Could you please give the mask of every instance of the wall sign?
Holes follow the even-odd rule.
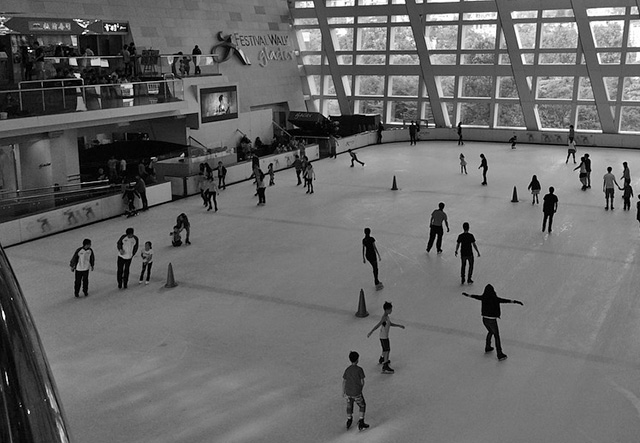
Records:
[[[267,67],[271,61],[279,62],[295,60],[295,51],[290,45],[290,35],[273,33],[264,35],[235,33],[224,36],[222,32],[218,32],[217,36],[220,41],[211,47],[211,52],[216,62],[223,63],[227,61],[234,55],[245,65],[251,65],[251,61],[248,52],[257,59],[259,67]]]

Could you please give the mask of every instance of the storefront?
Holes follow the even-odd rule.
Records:
[[[58,77],[62,75],[62,68],[70,65],[68,57],[93,56],[119,56],[124,45],[132,41],[128,22],[63,18],[52,19],[0,16],[0,85],[16,84],[25,81]],[[8,54],[3,64],[3,52]],[[71,66],[78,66],[77,62],[72,61]]]

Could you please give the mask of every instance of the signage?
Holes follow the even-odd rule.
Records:
[[[28,21],[28,27],[29,31],[39,32],[71,32],[72,28],[72,22],[52,21]]]
[[[290,35],[273,33],[264,35],[235,33],[224,36],[222,32],[218,32],[218,43],[214,44],[211,50],[214,60],[218,63],[223,63],[231,59],[234,55],[245,65],[251,65],[251,61],[248,54],[250,51],[254,55],[258,62],[258,66],[265,67],[271,62],[288,61],[295,60],[295,51],[290,45]]]
[[[102,29],[105,34],[113,34],[115,33],[120,34],[127,34],[129,31],[129,26],[128,22],[110,22],[102,21]]]

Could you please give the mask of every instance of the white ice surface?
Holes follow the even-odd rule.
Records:
[[[454,142],[421,142],[414,148],[405,143],[371,147],[357,151],[367,167],[350,168],[347,156],[316,162],[315,194],[305,195],[292,170],[276,173],[276,186],[266,189],[267,206],[257,207],[250,182],[231,186],[219,195],[219,213],[204,212],[198,196],[157,207],[132,219],[115,219],[7,249],[43,339],[75,440],[79,443],[126,442],[227,442],[431,442],[435,443],[530,442],[638,442],[640,433],[640,313],[638,261],[639,228],[635,208],[625,213],[617,190],[615,211],[605,212],[601,178],[608,164],[620,178],[623,160],[629,162],[633,178],[640,169],[640,151],[588,148],[593,162],[593,187],[584,193],[563,147],[474,143],[458,148]],[[504,305],[500,325],[507,361],[499,363],[494,354],[485,356],[479,302],[460,296],[463,290],[479,294],[488,282],[494,285],[500,297],[521,299],[526,306]],[[372,428],[364,433],[344,430],[345,414],[340,381],[351,349],[359,351],[366,378],[367,419]],[[131,225],[141,241],[154,241],[155,258],[151,286],[137,285],[141,259],[134,259],[129,290],[116,289],[116,239]],[[84,238],[91,238],[97,258],[88,298],[74,299],[68,259]],[[366,334],[379,319],[385,299],[394,302],[393,320],[408,327],[391,331],[393,375],[380,375],[378,333],[367,339]],[[461,287],[454,243],[464,221],[469,221],[482,256],[476,260],[475,285]],[[553,185],[560,200],[552,235],[541,233],[542,207],[532,205],[526,189],[532,174],[537,174],[544,190]],[[452,230],[445,235],[443,255],[425,254],[429,215],[443,200]],[[361,238],[363,227],[370,226],[382,256],[379,275],[386,288],[376,293],[369,265],[361,262]],[[171,247],[169,233],[178,213],[186,212],[192,221],[192,246]],[[479,153],[484,151],[489,161],[488,187],[480,186]],[[364,290],[370,317],[355,318],[360,288]],[[170,261],[179,287],[163,289]],[[466,153],[469,175],[459,174],[458,153]],[[511,204],[513,186],[517,186],[520,202]],[[394,174],[400,191],[390,191]],[[640,179],[631,183],[640,192]]]

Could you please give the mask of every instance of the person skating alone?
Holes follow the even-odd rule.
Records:
[[[138,249],[139,243],[138,237],[134,235],[134,228],[127,228],[125,234],[121,236],[117,242],[118,257],[117,262],[117,281],[119,289],[127,289],[131,262]]]
[[[463,145],[464,145],[461,122],[459,122],[457,126],[458,142],[458,146]]]
[[[366,227],[364,230],[365,237],[362,241],[362,251],[363,263],[369,262],[373,269],[374,283],[377,289],[382,289],[383,286],[381,281],[378,278],[378,260],[381,261],[381,257],[375,243],[375,239],[370,235],[371,229]]]
[[[570,156],[571,158],[572,155],[574,164],[576,163],[575,155],[577,150],[576,144],[574,140],[570,140],[568,144],[568,152],[566,160],[565,164],[566,163],[568,163]]]
[[[515,300],[503,299],[498,297],[492,285],[487,284],[482,295],[476,295],[463,292],[462,295],[482,301],[481,308],[481,312],[483,323],[488,332],[486,337],[485,346],[485,353],[491,352],[495,349],[491,346],[493,337],[495,341],[496,354],[499,361],[507,360],[507,355],[503,353],[497,320],[500,318],[501,314],[500,304],[509,303],[523,305],[521,301]]]
[[[190,222],[186,214],[184,213],[179,214],[179,215],[176,220],[176,226],[178,230],[179,234],[184,229],[186,233],[185,244],[189,245],[191,244],[190,239]]]
[[[467,162],[463,153],[460,153],[459,160],[460,158],[460,169],[461,173],[467,174]]]
[[[81,247],[75,251],[70,262],[71,271],[75,273],[74,286],[74,296],[78,299],[81,286],[84,296],[88,297],[88,280],[89,272],[94,270],[95,262],[95,255],[91,247],[92,244],[90,239],[84,239]]]
[[[150,280],[150,276],[153,263],[153,255],[152,244],[150,241],[146,241],[144,247],[141,253],[142,263],[142,269],[140,274],[139,283],[140,285],[144,281],[147,286]],[[146,270],[146,281],[144,278],[145,272]]]
[[[539,203],[539,198],[538,198],[541,188],[540,182],[538,180],[536,175],[533,175],[530,183],[527,189],[531,191],[532,197],[532,205],[537,203],[538,205]]]
[[[603,177],[603,191],[605,194],[606,205],[605,210],[609,210],[609,199],[611,202],[611,210],[614,210],[614,196],[615,190],[614,186],[620,188],[614,176],[611,171],[612,171],[612,167],[607,167],[607,173]]]
[[[488,163],[486,158],[484,154],[481,153],[480,155],[481,161],[481,163],[478,169],[482,169],[483,180],[482,185],[487,185],[487,179]]]
[[[409,128],[410,141],[410,145],[416,145],[417,143],[417,137],[416,139],[417,132],[417,128],[414,121],[411,121]]]
[[[361,166],[365,166],[365,163],[359,160],[356,154],[350,149],[348,149],[348,153],[350,154],[351,159],[351,163],[350,167],[354,167],[354,163],[356,162],[360,164]]]
[[[269,186],[271,186],[275,185],[274,174],[273,163],[270,163],[268,166],[268,170],[267,172],[269,176]]]
[[[363,369],[358,365],[359,359],[359,354],[355,351],[349,352],[349,359],[351,363],[344,372],[343,376],[342,391],[347,404],[346,408],[347,416],[346,428],[349,430],[353,422],[353,414],[354,402],[359,406],[359,413],[358,430],[363,431],[371,426],[365,422],[366,403],[363,394],[363,389],[365,382],[365,374]]]
[[[554,215],[557,211],[558,203],[558,199],[554,192],[554,187],[549,187],[549,193],[543,197],[543,217],[542,232],[544,232],[548,221],[548,229],[549,235],[552,231],[552,224]]]
[[[511,149],[516,149],[517,140],[517,136],[515,135],[509,139],[509,141],[511,144]]]
[[[220,160],[218,163],[217,171],[218,177],[218,188],[223,190],[226,189],[226,180],[227,170],[226,168]]]
[[[428,243],[426,249],[427,253],[430,251],[437,237],[436,246],[438,254],[442,253],[442,240],[444,231],[443,230],[443,223],[445,224],[448,232],[449,232],[449,228],[447,215],[443,210],[445,206],[444,202],[440,202],[437,209],[432,212],[430,220],[430,233]]]
[[[217,200],[217,193],[218,187],[217,189],[216,181],[213,175],[208,175],[206,179],[204,186],[205,203],[207,206],[207,211],[211,211],[214,207],[216,213],[218,211]],[[212,199],[214,204],[212,209]]]
[[[258,197],[258,201],[257,206],[264,206],[266,203],[266,190],[265,175],[259,168],[256,173],[257,191]]]
[[[302,165],[302,161],[301,161],[299,156],[295,154],[295,159],[292,165],[294,168],[296,173],[297,179],[297,186],[301,184],[302,184],[301,175],[303,171]]]
[[[379,122],[377,128],[377,144],[381,144],[382,142],[384,127],[383,123],[381,122]]]
[[[579,169],[580,170],[579,175],[579,179],[582,185],[581,190],[584,191],[588,188],[587,185],[587,172],[586,167],[585,158],[584,156],[579,160],[581,160],[580,164],[575,168],[574,167],[574,171]]]
[[[395,371],[390,366],[390,349],[389,332],[391,327],[397,327],[405,329],[405,326],[393,323],[390,318],[393,308],[392,303],[385,301],[383,307],[384,313],[379,321],[367,335],[367,337],[370,337],[376,329],[380,328],[380,339],[382,350],[382,354],[379,359],[378,363],[382,365],[382,374],[393,374]]]
[[[465,269],[468,262],[468,268],[467,281],[469,285],[473,283],[472,277],[474,268],[474,259],[473,250],[474,248],[479,258],[481,256],[476,244],[475,237],[469,231],[470,227],[468,222],[463,222],[463,233],[459,234],[456,245],[455,256],[458,256],[458,251],[460,248],[461,268],[461,284],[465,284]]]
[[[591,165],[591,161],[590,157],[588,153],[584,153],[584,160],[587,176],[587,188],[591,188],[591,174],[592,170]]]

